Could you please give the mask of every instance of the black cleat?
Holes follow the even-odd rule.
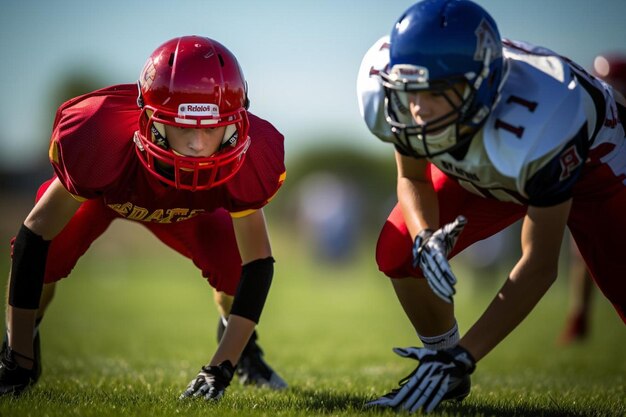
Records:
[[[0,353],[0,396],[8,394],[13,394],[18,395],[27,388],[37,382],[42,372],[41,361],[40,334],[37,328],[33,342],[34,364],[32,369],[21,368],[15,361],[14,356],[20,356],[20,354],[12,350],[8,346],[8,338],[5,332]],[[40,320],[36,323],[39,324]]]
[[[0,396],[11,394],[15,395],[19,395],[26,389],[36,383],[40,375],[41,369],[37,364],[31,369],[21,368],[14,359],[15,354],[8,346],[3,346],[0,358]]]
[[[253,333],[252,337],[243,352],[237,367],[236,373],[241,383],[245,385],[251,385],[262,386],[278,390],[287,388],[287,383],[263,360],[263,352],[256,342],[256,333]]]
[[[263,351],[256,342],[258,337],[256,331],[254,331],[242,353],[241,357],[236,369],[236,373],[241,384],[246,385],[252,385],[261,387],[265,387],[277,390],[287,388],[288,384],[267,364],[263,358]],[[218,342],[226,329],[220,317],[218,324]]]

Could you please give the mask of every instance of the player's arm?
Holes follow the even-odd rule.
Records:
[[[41,236],[46,240],[51,240],[64,228],[76,211],[82,202],[66,190],[57,177],[51,184],[28,215],[24,223],[31,231]]]
[[[460,343],[478,360],[485,356],[507,336],[531,311],[547,291],[557,277],[559,252],[571,205],[571,199],[552,207],[529,207],[523,222],[521,235],[522,255],[499,292],[483,314],[462,339]]]
[[[428,171],[429,167],[428,162],[424,159],[417,160],[413,158],[403,155],[396,151],[395,155],[397,170],[397,192],[398,200],[401,206],[404,218],[413,240],[421,230],[428,229],[436,230],[439,225],[439,217],[437,196],[428,177]]]
[[[273,258],[263,210],[259,209],[243,217],[233,218],[233,224],[242,262],[242,276],[236,293],[225,333],[212,360],[210,365],[216,365],[228,359],[232,364],[236,364],[258,321],[268,293],[273,275]]]
[[[447,303],[451,303],[455,290],[456,278],[450,267],[447,257],[455,244],[466,223],[466,219],[462,215],[439,229],[439,211],[438,198],[428,174],[429,166],[425,159],[417,160],[403,155],[396,151],[396,162],[398,174],[397,183],[397,194],[404,218],[413,242],[413,267],[419,266],[431,289],[436,295]]]
[[[17,235],[13,251],[11,271],[8,287],[7,320],[7,327],[9,339],[9,345],[16,353],[16,359],[21,366],[30,368],[32,364],[25,358],[33,358],[32,345],[32,338],[36,315],[39,305],[42,289],[49,242],[58,234],[69,221],[81,203],[72,196],[63,186],[59,180],[55,179],[28,215]]]
[[[190,382],[180,398],[195,397],[201,396],[208,400],[217,400],[221,398],[229,385],[234,373],[234,367],[238,362],[244,348],[258,323],[271,283],[273,275],[273,261],[263,210],[259,209],[245,216],[233,218],[233,225],[242,261],[242,275],[234,299],[228,320],[228,324],[219,344],[216,352],[208,365],[203,366],[197,377]]]

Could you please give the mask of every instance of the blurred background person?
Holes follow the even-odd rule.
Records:
[[[304,235],[309,238],[313,247],[314,256],[318,259],[331,263],[340,263],[352,259],[358,242],[362,219],[362,213],[357,187],[347,179],[330,171],[318,171],[305,176],[300,184],[297,199],[299,208],[300,226]]]

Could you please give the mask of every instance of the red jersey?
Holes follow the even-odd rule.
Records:
[[[210,212],[222,207],[236,217],[264,206],[277,192],[285,177],[283,136],[268,122],[249,113],[251,144],[247,151],[243,164],[235,176],[224,184],[202,191],[179,190],[162,183],[143,167],[134,149],[133,135],[137,130],[140,111],[136,101],[138,94],[136,85],[126,84],[105,88],[73,99],[63,104],[56,113],[50,148],[50,159],[56,174],[66,189],[80,199],[103,198],[103,203],[122,216],[131,220],[161,223],[173,223],[193,217],[203,212]]]

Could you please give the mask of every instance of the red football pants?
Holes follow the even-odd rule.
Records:
[[[211,213],[203,213],[187,220],[176,223],[163,224],[146,222],[139,222],[148,229],[165,244],[179,253],[192,260],[212,286],[216,289],[234,295],[240,278],[241,270],[241,260],[233,230],[231,216],[227,211],[219,209]],[[48,254],[45,275],[45,283],[55,282],[69,275],[79,259],[96,239],[107,229],[113,220],[123,218],[106,206],[101,199],[86,200],[62,231],[51,242]],[[37,194],[38,201],[53,180],[49,180],[40,187]]]
[[[607,171],[606,165],[588,169],[576,187],[568,225],[589,270],[597,285],[614,306],[621,318],[626,324],[626,256],[625,252],[626,224],[626,187],[615,181],[616,177]],[[464,189],[453,180],[431,165],[432,182],[439,200],[439,216],[441,225],[451,222],[459,215],[463,215],[469,220],[449,257],[452,257],[475,242],[492,236],[524,216],[527,207],[480,197]],[[381,231],[376,248],[376,259],[379,269],[390,278],[422,277],[421,269],[412,267],[412,242],[399,205],[395,205]],[[599,196],[597,184],[603,184],[603,193]],[[605,187],[607,181],[613,181],[612,187]]]

